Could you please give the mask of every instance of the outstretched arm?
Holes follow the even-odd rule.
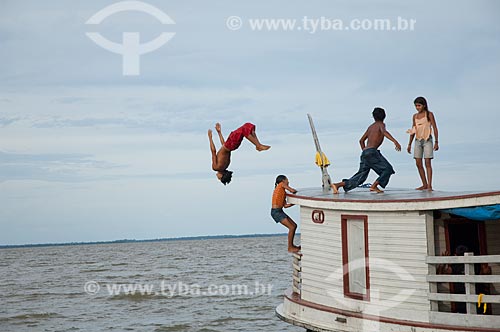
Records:
[[[290,192],[295,194],[296,192],[297,194],[297,190],[287,185],[284,185],[283,188]],[[284,208],[288,208],[294,206],[294,204],[289,203],[285,203]]]
[[[297,190],[287,185],[283,185],[283,188],[289,191],[290,192],[295,194],[297,191]]]
[[[208,134],[210,146],[210,148],[212,156],[212,169],[215,170],[216,170],[217,164],[217,152],[212,137],[212,130],[208,130]]]
[[[434,149],[436,152],[439,148],[438,141],[438,130],[435,119],[434,115],[431,111],[430,114],[431,125],[433,129],[434,133],[435,140]]]
[[[216,123],[215,128],[218,134],[221,144],[222,145],[226,144],[225,143],[225,141],[221,131],[221,127],[220,123]]]
[[[388,138],[390,140],[395,144],[395,147],[396,151],[401,151],[401,146],[397,140],[384,128],[384,136]]]

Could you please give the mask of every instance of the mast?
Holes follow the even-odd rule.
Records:
[[[313,137],[317,153],[318,154],[321,161],[319,165],[318,166],[320,167],[322,175],[322,182],[323,192],[327,192],[331,190],[331,178],[327,170],[328,165],[325,161],[326,156],[325,155],[322,151],[320,145],[312,118],[310,114],[307,114]]]

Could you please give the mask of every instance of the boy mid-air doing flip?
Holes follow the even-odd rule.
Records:
[[[212,136],[212,130],[208,129],[208,134],[212,156],[212,169],[217,172],[216,177],[225,185],[231,181],[233,171],[226,170],[230,163],[231,152],[237,149],[240,145],[243,139],[246,138],[255,145],[257,151],[261,151],[268,150],[271,146],[260,143],[255,133],[255,125],[251,123],[246,123],[230,133],[226,141],[224,138],[221,131],[221,127],[220,123],[216,123],[215,128],[218,134],[222,147],[217,152]]]

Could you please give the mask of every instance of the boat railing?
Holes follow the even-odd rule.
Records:
[[[298,294],[300,297],[301,291],[301,259],[302,255],[294,252],[293,257],[293,263],[292,261],[293,269],[293,277],[292,286],[293,292]]]
[[[493,274],[483,275],[476,275],[474,265],[477,264],[500,264],[500,255],[488,255],[474,256],[473,253],[465,253],[465,256],[427,256],[426,262],[429,266],[429,273],[426,278],[430,285],[428,297],[430,304],[430,318],[431,322],[444,324],[472,326],[488,328],[492,328],[500,326],[500,315],[492,313],[490,310],[488,315],[483,315],[488,305],[500,303],[500,294],[476,294],[476,284],[500,284],[500,275]],[[461,284],[465,286],[465,294],[447,293],[442,293],[438,292],[438,283],[442,283]],[[465,309],[466,313],[455,313],[439,311],[439,302],[461,303],[465,303]],[[452,266],[450,265],[463,264],[463,274],[436,274],[438,266]]]

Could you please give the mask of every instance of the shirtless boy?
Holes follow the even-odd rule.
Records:
[[[384,192],[378,186],[385,188],[389,181],[390,176],[395,173],[393,168],[389,162],[384,158],[378,149],[386,137],[394,143],[396,151],[401,151],[401,147],[397,140],[393,138],[391,134],[385,128],[384,120],[386,115],[384,109],[380,108],[375,108],[372,114],[375,121],[372,125],[370,125],[359,141],[362,150],[359,171],[349,179],[343,179],[342,182],[331,184],[334,194],[339,194],[338,189],[342,188],[347,192],[361,185],[366,180],[371,169],[373,169],[379,176],[370,188],[370,191],[380,193]]]
[[[231,181],[233,171],[226,170],[230,163],[231,152],[237,149],[240,145],[244,137],[246,138],[255,145],[257,151],[262,151],[267,150],[271,147],[260,143],[255,133],[255,125],[250,123],[246,123],[239,128],[230,133],[225,141],[221,131],[221,127],[220,123],[216,123],[215,128],[218,134],[222,146],[217,152],[212,137],[212,130],[208,130],[208,134],[212,156],[212,169],[217,172],[216,177],[225,185]]]

